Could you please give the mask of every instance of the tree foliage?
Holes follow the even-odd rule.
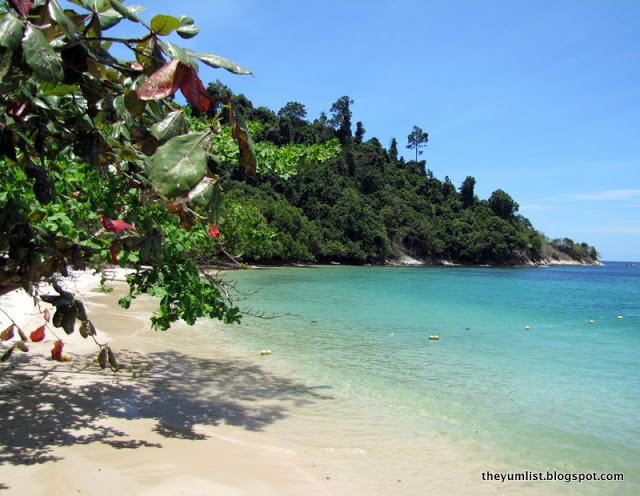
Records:
[[[330,110],[332,117],[330,121],[331,125],[336,129],[336,134],[341,144],[346,145],[352,137],[351,121],[352,113],[350,106],[355,102],[347,96],[343,96],[333,103]]]
[[[468,208],[472,206],[476,201],[474,190],[476,182],[475,178],[471,176],[467,176],[463,182],[460,187],[460,197],[462,204],[463,208]]]
[[[181,48],[165,38],[172,32],[187,40],[199,32],[191,18],[158,14],[148,24],[139,16],[140,8],[126,6],[117,0],[72,0],[73,8],[65,8],[56,0],[14,0],[0,3],[0,215],[0,295],[20,286],[37,297],[39,282],[51,281],[55,294],[39,296],[57,308],[52,325],[73,333],[76,320],[85,331],[93,327],[73,296],[58,283],[58,277],[67,275],[70,268],[100,267],[105,262],[136,268],[129,280],[131,293],[120,302],[125,307],[141,292],[159,296],[160,308],[153,318],[154,328],[165,329],[180,318],[191,324],[202,315],[235,323],[241,317],[222,281],[204,275],[182,247],[217,243],[223,202],[220,178],[210,166],[210,153],[224,117],[245,175],[256,174],[255,154],[247,127],[228,97],[212,98],[197,74],[198,63],[239,74],[251,72],[221,56]],[[213,112],[215,117],[198,129],[190,129],[184,110],[172,98],[179,90],[195,112]],[[110,35],[109,30],[120,23],[128,23],[140,34],[126,38]],[[103,346],[100,356],[110,364],[112,352]],[[116,46],[129,54],[114,56]]]
[[[500,189],[498,189],[492,193],[488,201],[491,209],[495,214],[504,219],[509,219],[515,215],[519,208],[518,203],[514,201],[512,197],[507,193]]]
[[[423,152],[422,148],[426,146],[428,142],[428,133],[424,132],[420,127],[414,125],[414,126],[411,132],[407,137],[408,141],[407,148],[415,150],[415,161],[418,162],[418,156],[422,154]]]
[[[364,123],[356,125],[356,135],[341,147],[331,146],[332,140],[339,139],[340,127],[322,114],[314,121],[299,120],[296,133],[305,136],[306,154],[313,149],[312,143],[320,144],[327,153],[313,157],[305,167],[292,167],[285,177],[263,169],[259,159],[257,179],[251,185],[239,182],[230,174],[225,175],[224,186],[229,193],[227,209],[235,212],[225,231],[233,231],[233,237],[225,237],[227,249],[242,260],[262,262],[305,261],[361,263],[381,263],[395,256],[400,250],[419,258],[436,262],[442,260],[471,264],[515,264],[543,259],[542,248],[547,242],[531,225],[527,219],[517,214],[518,204],[505,192],[497,189],[488,200],[479,200],[475,194],[475,178],[468,176],[458,191],[447,176],[440,181],[431,170],[425,170],[422,163],[412,161],[407,164],[397,156],[397,142],[392,140],[388,151],[374,138],[364,141]],[[278,114],[255,108],[243,97],[243,111],[247,113],[258,151],[263,146],[288,148],[291,135],[284,124],[292,116],[281,109]],[[338,102],[351,102],[350,97],[341,97]],[[284,240],[296,240],[295,247]]]

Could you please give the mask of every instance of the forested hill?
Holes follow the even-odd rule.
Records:
[[[497,188],[488,199],[480,199],[474,194],[475,179],[469,175],[458,188],[446,177],[442,180],[435,177],[422,160],[405,161],[398,153],[398,147],[407,147],[407,140],[392,140],[387,149],[375,138],[367,139],[364,123],[351,123],[350,97],[342,97],[332,105],[329,112],[312,121],[308,121],[304,105],[292,101],[276,112],[263,107],[255,108],[247,98],[241,95],[234,97],[235,107],[250,124],[256,147],[269,143],[288,150],[329,143],[334,153],[325,154],[324,158],[290,171],[263,170],[256,178],[238,177],[238,167],[229,167],[219,160],[214,166],[223,179],[227,220],[223,228],[228,252],[239,256],[242,261],[268,263],[297,262],[387,263],[411,257],[427,263],[443,263],[509,265],[549,262],[558,259],[591,263],[597,260],[597,252],[593,247],[567,239],[550,241],[537,231],[526,218],[518,214],[518,203],[506,192]],[[417,160],[429,136],[415,126],[409,141]],[[213,93],[228,91],[220,83],[210,84],[208,90]]]

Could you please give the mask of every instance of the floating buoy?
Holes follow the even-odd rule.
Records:
[[[436,341],[434,340],[438,340],[440,339],[438,335],[430,335],[429,338],[429,340]]]
[[[524,329],[527,331],[528,331],[532,328],[531,327],[527,325]]]
[[[270,350],[261,350],[260,354],[263,356],[272,354],[272,351]]]
[[[618,315],[617,318],[618,320],[622,320],[625,318],[621,315]]]
[[[593,324],[596,322],[593,320],[589,320],[589,324]]]

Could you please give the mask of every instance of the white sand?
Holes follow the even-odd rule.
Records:
[[[73,357],[72,362],[58,363],[50,359],[50,350],[55,339],[49,330],[43,343],[29,343],[31,350],[27,355],[15,350],[13,357],[1,365],[0,392],[0,489],[5,489],[4,494],[29,495],[73,494],[94,495],[132,494],[141,495],[328,495],[321,483],[299,468],[300,461],[296,453],[261,443],[259,433],[249,440],[242,439],[241,431],[259,432],[264,424],[283,415],[277,408],[251,404],[260,399],[260,391],[252,391],[243,377],[253,380],[261,373],[250,362],[207,356],[211,351],[203,348],[203,356],[183,356],[177,347],[181,340],[196,340],[193,329],[178,328],[166,333],[151,332],[149,322],[150,302],[135,302],[131,310],[125,312],[115,303],[125,289],[121,283],[111,295],[97,292],[98,278],[83,274],[73,284],[84,294],[90,317],[99,329],[99,341],[107,341],[118,354],[124,369],[116,374],[102,370],[92,361],[99,349],[90,339],[84,340],[77,333],[67,337],[62,330],[54,329],[65,343],[64,351]],[[24,292],[18,291],[0,298],[0,306],[28,333],[44,322],[41,314]],[[3,330],[10,322],[0,312],[0,326]]]

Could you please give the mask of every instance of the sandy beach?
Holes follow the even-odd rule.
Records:
[[[55,338],[49,329],[43,343],[29,343],[30,353],[17,352],[1,366],[0,395],[0,491],[5,494],[28,495],[71,494],[100,495],[122,494],[187,495],[309,495],[464,494],[540,494],[541,487],[524,484],[502,484],[483,481],[479,474],[487,467],[471,446],[455,445],[436,432],[429,436],[416,432],[398,432],[372,414],[362,418],[344,398],[334,397],[327,386],[310,384],[274,364],[273,357],[260,355],[260,349],[247,350],[234,346],[233,332],[242,332],[242,327],[177,325],[167,332],[152,332],[148,318],[155,305],[148,297],[136,300],[128,311],[116,305],[127,289],[123,282],[111,282],[112,293],[99,292],[99,277],[84,273],[65,285],[80,294],[98,331],[98,341],[108,343],[117,354],[121,371],[101,370],[94,360],[99,350],[93,341],[55,329],[65,342],[64,353],[71,355],[71,362],[53,362],[49,353]],[[0,298],[0,306],[28,333],[44,322],[42,313],[21,290]],[[2,329],[8,325],[7,317],[1,314]]]
[[[0,406],[0,489],[7,494],[69,494],[240,495],[326,495],[328,490],[299,467],[299,457],[290,450],[260,442],[259,434],[265,425],[285,417],[287,404],[300,400],[305,391],[289,380],[268,374],[247,357],[238,360],[197,344],[201,337],[196,329],[181,326],[164,333],[151,331],[148,317],[153,303],[141,298],[128,312],[119,308],[116,302],[126,287],[121,282],[110,285],[116,289],[108,295],[97,291],[99,279],[84,273],[69,286],[83,294],[90,316],[99,331],[98,341],[110,343],[123,369],[115,373],[101,369],[93,362],[99,347],[75,333],[71,337],[56,329],[65,342],[64,352],[73,357],[71,362],[55,363],[48,352],[56,338],[48,330],[45,342],[29,343],[30,353],[17,352],[2,367]],[[23,291],[18,291],[1,298],[0,305],[27,333],[44,322],[42,315]],[[2,314],[2,328],[10,323]],[[181,347],[190,349],[188,356],[181,351]]]

